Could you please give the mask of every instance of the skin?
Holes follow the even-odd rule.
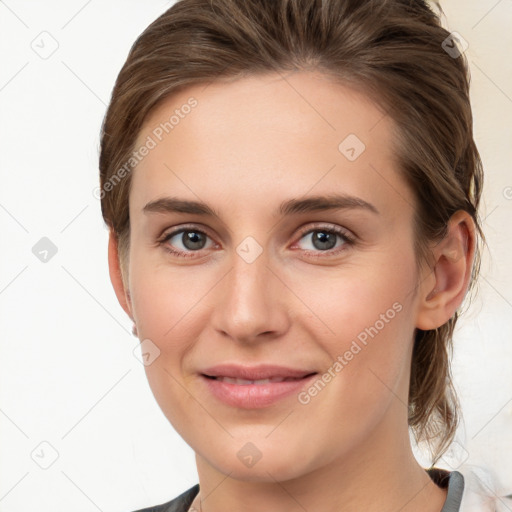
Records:
[[[312,71],[285,75],[271,74],[190,87],[165,100],[146,121],[136,145],[142,144],[155,127],[193,96],[199,103],[135,168],[130,196],[131,239],[126,286],[122,282],[115,239],[112,232],[109,245],[110,274],[119,302],[136,324],[140,340],[151,339],[161,354],[145,368],[152,391],[166,417],[195,452],[201,492],[191,508],[207,512],[242,511],[440,511],[447,496],[416,461],[410,447],[407,420],[407,400],[414,329],[432,329],[445,323],[456,311],[467,290],[474,253],[474,226],[468,213],[459,211],[450,220],[447,238],[432,247],[434,268],[418,268],[413,248],[413,195],[397,170],[392,151],[392,122],[365,96]],[[356,336],[373,324],[397,302],[402,308],[307,405],[299,403],[296,394],[264,409],[246,410],[225,405],[210,394],[198,374],[200,369],[227,361],[245,364],[272,363],[324,372],[349,349]],[[335,192],[356,196],[374,205],[379,214],[359,208],[300,213],[281,218],[276,211],[282,201]],[[208,203],[219,213],[219,218],[183,213],[143,213],[143,206],[166,195]],[[207,234],[203,250],[183,245],[181,234],[161,244],[161,236],[187,223]],[[356,240],[351,245],[338,236],[335,249],[323,249],[312,244],[311,231],[336,228],[346,229]],[[366,149],[355,161],[349,161],[337,147],[351,132],[364,142]],[[237,246],[250,235],[263,251],[251,264],[238,255]],[[242,463],[236,453],[249,441],[258,448],[262,458],[250,468]],[[164,250],[169,246],[193,254],[189,259],[173,255]]]

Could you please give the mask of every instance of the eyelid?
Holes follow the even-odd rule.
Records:
[[[321,222],[314,223],[309,223],[305,228],[301,229],[297,239],[290,248],[299,250],[311,258],[321,260],[328,260],[332,258],[340,257],[344,253],[352,248],[357,242],[357,237],[348,229],[338,225],[328,224]],[[298,244],[303,237],[316,231],[323,231],[333,233],[342,239],[342,243],[340,247],[335,248],[324,251],[298,248]]]
[[[184,231],[194,231],[198,232],[203,233],[213,240],[214,238],[211,233],[209,229],[201,224],[193,223],[176,226],[165,230],[164,230],[157,240],[159,242],[161,242],[167,238],[174,236]]]
[[[167,241],[183,232],[190,231],[204,234],[213,242],[214,246],[218,246],[218,245],[213,236],[211,236],[209,229],[200,224],[184,224],[166,230],[157,238],[156,242],[158,246],[162,246],[167,253],[179,258],[196,258],[195,253],[202,253],[205,249],[201,249],[197,251],[183,251],[171,248]]]
[[[355,242],[356,236],[348,229],[338,225],[321,222],[308,223],[306,227],[300,229],[299,234],[299,239],[305,235],[311,232],[323,230],[328,231],[334,232],[341,235],[347,239],[348,241]]]

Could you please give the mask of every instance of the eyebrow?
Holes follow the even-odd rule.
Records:
[[[282,202],[278,210],[278,215],[283,216],[288,216],[303,213],[344,209],[359,209],[366,210],[378,215],[380,213],[374,205],[360,198],[353,196],[341,194],[332,194],[325,196],[311,196],[301,199],[292,199]],[[143,208],[143,213],[183,213],[201,215],[215,217],[220,219],[220,214],[213,208],[207,204],[202,202],[182,199],[175,197],[164,197],[147,203]]]

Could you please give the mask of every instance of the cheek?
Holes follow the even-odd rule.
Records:
[[[187,386],[190,375],[187,355],[191,352],[205,327],[207,320],[208,310],[205,306],[205,296],[219,278],[206,268],[193,267],[172,267],[161,262],[155,262],[141,251],[140,255],[135,252],[130,261],[130,283],[134,316],[137,323],[138,334],[142,343],[147,343],[158,356],[151,364],[144,367],[151,388],[156,399],[166,414],[173,408],[175,417],[168,417],[172,424],[181,416],[177,412],[191,407],[186,405],[191,398],[184,390],[183,385]]]
[[[411,313],[414,285],[416,277],[414,259],[410,256],[396,255],[391,253],[379,260],[372,258],[372,264],[365,263],[350,265],[345,267],[322,269],[322,272],[304,273],[299,279],[291,274],[285,278],[293,283],[293,291],[302,301],[303,305],[297,303],[295,321],[310,331],[312,337],[332,350],[343,349],[347,341],[359,338],[362,342],[377,330],[381,334],[390,333],[391,342],[403,340],[405,336],[394,336],[407,325],[408,333],[412,325]],[[398,260],[401,264],[396,268]]]
[[[182,334],[186,332],[189,338],[194,339],[194,319],[205,291],[203,283],[208,282],[208,277],[194,268],[188,269],[178,267],[173,269],[161,261],[155,262],[149,255],[139,254],[135,251],[130,260],[130,286],[134,316],[137,322],[139,337],[149,338],[157,344],[162,352],[168,351],[175,353],[184,340]]]
[[[196,320],[200,309],[200,299],[204,292],[198,284],[202,282],[196,275],[191,279],[189,271],[172,271],[168,268],[155,266],[141,256],[136,255],[131,261],[130,275],[133,310],[141,342],[149,345],[151,354],[158,354],[150,364],[145,364],[145,371],[149,385],[156,400],[168,420],[186,441],[192,442],[189,415],[191,411],[200,414],[186,389],[188,382],[184,381],[183,362],[200,334],[200,327],[205,324]],[[191,281],[195,283],[196,287],[190,287]]]
[[[342,271],[334,271],[321,280],[314,278],[298,280],[297,295],[307,298],[307,305],[315,314],[304,315],[305,320],[297,320],[303,330],[309,330],[310,336],[328,354],[324,370],[325,380],[329,382],[325,387],[334,400],[343,402],[340,411],[353,410],[362,418],[371,411],[375,415],[396,393],[407,404],[408,375],[414,328],[414,305],[412,301],[416,272],[414,258],[410,255],[391,254],[370,266],[352,267]],[[390,271],[400,261],[400,271]],[[313,396],[317,391],[311,390]]]

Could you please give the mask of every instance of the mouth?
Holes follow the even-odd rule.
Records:
[[[248,383],[259,383],[261,380],[264,385],[270,382],[279,382],[287,380],[295,380],[303,378],[317,372],[311,369],[302,369],[295,367],[288,367],[272,364],[262,364],[255,366],[248,366],[237,364],[228,363],[213,366],[202,370],[201,374],[208,378],[221,379],[230,379],[238,381],[233,383],[243,384]]]
[[[267,407],[299,393],[305,387],[309,385],[318,373],[315,371],[281,367],[273,365],[267,365],[255,367],[249,367],[237,365],[220,365],[202,371],[199,375],[210,395],[217,400],[227,405],[240,409],[254,409]]]
[[[263,385],[272,383],[287,382],[299,381],[301,380],[317,374],[316,372],[312,372],[302,377],[278,377],[278,376],[262,379],[257,379],[253,380],[238,378],[223,376],[212,376],[205,374],[201,374],[205,377],[209,379],[227,383],[231,384],[242,385]]]

